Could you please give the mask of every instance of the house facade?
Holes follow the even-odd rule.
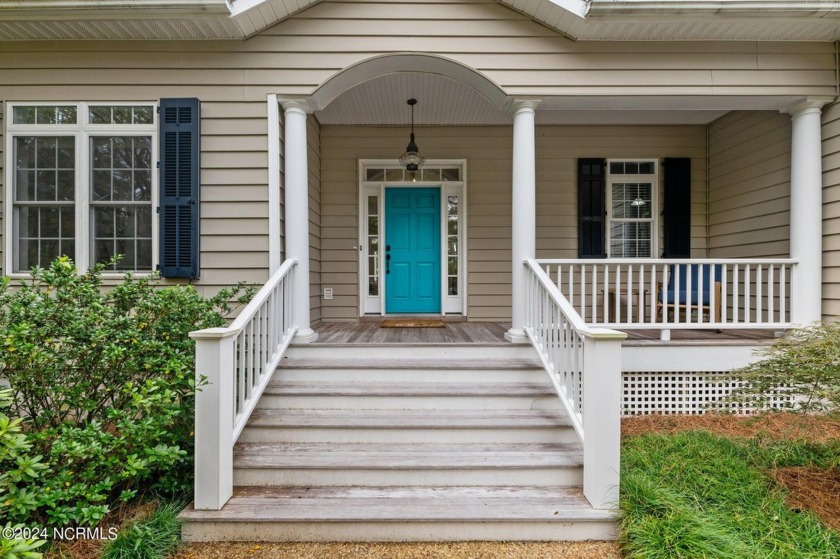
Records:
[[[807,167],[816,165],[825,199],[822,231],[809,231],[802,244],[821,260],[809,293],[820,291],[820,315],[838,315],[833,244],[833,102],[837,89],[833,14],[816,2],[796,12],[786,3],[751,27],[737,25],[741,12],[659,15],[654,27],[642,1],[630,25],[633,7],[595,2],[585,20],[550,2],[521,7],[497,3],[415,3],[408,19],[401,4],[319,2],[301,9],[237,0],[230,9],[244,5],[235,26],[222,3],[201,2],[201,16],[150,8],[129,9],[128,23],[114,24],[121,11],[86,18],[84,11],[5,8],[1,14],[4,116],[4,274],[17,274],[37,262],[32,247],[40,242],[39,263],[66,251],[84,266],[117,251],[117,242],[95,244],[111,231],[95,232],[86,215],[96,214],[92,180],[93,154],[81,141],[109,129],[118,135],[141,135],[149,147],[159,145],[159,123],[46,125],[14,120],[14,107],[50,104],[107,112],[109,106],[155,107],[162,98],[198,98],[201,102],[199,267],[195,284],[209,290],[241,280],[263,283],[288,254],[285,155],[290,142],[306,142],[308,195],[295,215],[308,215],[308,240],[300,256],[310,264],[310,320],[352,320],[387,307],[369,280],[379,271],[363,264],[376,253],[364,245],[364,171],[396,165],[407,141],[410,96],[416,98],[416,135],[423,154],[434,167],[459,169],[463,193],[457,276],[450,276],[449,253],[439,250],[440,312],[464,314],[468,320],[509,320],[514,230],[511,185],[514,174],[514,116],[518,107],[533,117],[533,178],[528,178],[535,204],[526,254],[550,258],[578,257],[577,161],[582,158],[653,161],[658,190],[642,255],[664,254],[664,158],[691,158],[690,257],[784,257],[792,255],[790,157],[796,150],[792,121],[819,121],[820,131],[807,130]],[[21,213],[14,200],[14,137],[75,135],[76,168],[56,167],[58,184],[75,172],[75,222],[60,221],[65,232],[43,231],[50,242],[28,241],[10,217]],[[151,206],[159,183],[149,155],[134,171],[149,206],[139,211],[133,243],[140,259],[124,267],[142,271],[157,268],[160,226]],[[284,138],[288,110],[306,113],[305,136]],[[814,138],[823,143],[819,154],[812,153]],[[332,299],[323,299],[323,288],[332,288]],[[813,226],[814,205],[805,221]],[[444,298],[457,291],[460,302]]]
[[[833,2],[767,0],[758,9],[745,2],[522,0],[443,2],[220,0],[128,3],[20,1],[0,8],[0,98],[2,110],[2,274],[15,278],[66,253],[83,269],[120,253],[124,257],[111,273],[161,271],[167,282],[190,282],[207,294],[242,280],[262,285],[293,270],[295,279],[263,297],[258,329],[267,340],[262,372],[270,376],[288,345],[317,341],[316,325],[418,314],[505,324],[507,341],[534,344],[547,368],[557,369],[555,350],[573,348],[601,364],[619,359],[608,351],[595,358],[582,340],[621,340],[593,327],[670,330],[700,328],[776,330],[840,316],[840,72],[837,51],[840,16]],[[222,508],[231,491],[232,446],[243,427],[220,438],[226,415],[252,412],[245,393],[235,408],[206,408],[198,423],[219,423],[212,436],[214,494],[202,508]],[[584,492],[599,509],[616,496],[617,471],[599,473]],[[583,367],[574,381],[554,379],[570,415],[581,415]],[[618,467],[616,417],[609,415],[607,443],[589,458]],[[416,171],[401,163],[411,131],[425,161]],[[652,372],[668,349],[615,370]],[[223,362],[251,343],[238,339],[204,361]],[[291,318],[273,319],[280,308],[294,309]],[[198,336],[201,345],[230,334]],[[725,350],[711,370],[727,366]],[[218,395],[238,388],[221,383]]]

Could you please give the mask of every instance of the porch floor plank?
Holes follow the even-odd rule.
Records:
[[[502,322],[446,322],[444,328],[381,328],[378,322],[365,321],[361,322],[319,322],[312,327],[320,335],[315,344],[346,344],[355,345],[378,344],[502,344],[507,345],[504,335],[510,327],[510,323]],[[726,330],[722,331],[703,329],[693,330],[671,329],[671,338],[673,342],[690,342],[700,344],[726,344],[755,342],[768,343],[775,338],[774,330],[750,329]],[[669,342],[660,342],[660,329],[643,329],[639,330],[627,330],[628,342],[645,342],[666,344]]]

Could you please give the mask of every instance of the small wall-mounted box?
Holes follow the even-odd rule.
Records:
[[[332,300],[333,298],[333,288],[324,288],[323,293],[323,298],[326,300]]]

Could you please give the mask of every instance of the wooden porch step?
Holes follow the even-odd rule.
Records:
[[[243,442],[286,442],[399,443],[407,441],[426,443],[575,442],[575,435],[570,421],[561,410],[546,409],[506,410],[462,410],[440,409],[429,410],[325,409],[304,410],[286,409],[259,409],[254,411],[239,440]]]
[[[524,382],[547,382],[548,377],[540,365],[532,360],[499,360],[495,359],[479,360],[453,360],[449,367],[445,360],[412,360],[352,359],[349,365],[343,359],[286,359],[275,373],[273,382],[394,382],[407,381],[421,383],[441,383],[456,382],[478,384],[489,382],[517,383]]]
[[[545,382],[489,383],[479,385],[472,383],[389,382],[366,383],[354,382],[305,382],[273,380],[268,383],[264,394],[296,395],[322,395],[327,394],[346,397],[371,395],[390,396],[474,396],[478,397],[506,395],[517,396],[555,396],[554,390],[547,377]]]
[[[237,485],[257,486],[264,485],[316,486],[321,485],[391,486],[400,485],[483,485],[490,486],[509,485],[513,482],[530,485],[573,486],[582,483],[582,446],[576,443],[438,444],[399,443],[395,444],[337,444],[241,443],[236,445],[234,455],[234,480]]]
[[[280,540],[295,541],[482,540],[556,540],[615,539],[614,513],[593,510],[578,488],[560,487],[480,487],[466,486],[444,487],[338,487],[236,487],[232,498],[221,511],[196,511],[190,506],[181,514],[183,539],[187,541],[223,540],[264,541]]]
[[[268,384],[258,405],[260,409],[461,409],[506,409],[557,408],[560,404],[553,387],[547,377],[541,382],[410,382],[401,382],[374,380],[354,381],[295,381],[273,380]]]
[[[463,343],[446,343],[440,344],[428,343],[356,344],[352,343],[331,344],[317,343],[312,344],[290,345],[286,355],[291,359],[306,358],[371,359],[387,359],[408,358],[416,360],[429,359],[537,359],[536,350],[529,344],[518,344],[501,343],[485,344]]]
[[[512,358],[429,358],[423,359],[400,357],[395,357],[390,359],[376,358],[356,358],[351,361],[335,358],[298,357],[284,359],[279,366],[279,370],[285,368],[308,369],[321,369],[338,367],[344,369],[402,369],[419,370],[442,369],[446,370],[473,369],[493,369],[497,370],[526,369],[543,369],[540,361],[536,359]]]

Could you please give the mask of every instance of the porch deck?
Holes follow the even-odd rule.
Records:
[[[320,322],[312,327],[318,334],[317,344],[350,344],[354,345],[403,344],[459,344],[494,345],[506,342],[504,335],[510,327],[510,323],[500,322],[446,322],[443,328],[382,328],[379,322]],[[757,329],[707,330],[671,330],[671,342],[659,340],[660,332],[656,328],[655,329],[629,330],[627,344],[638,345],[663,345],[687,342],[698,345],[730,345],[745,344],[752,345],[770,343],[775,337],[773,330]]]

